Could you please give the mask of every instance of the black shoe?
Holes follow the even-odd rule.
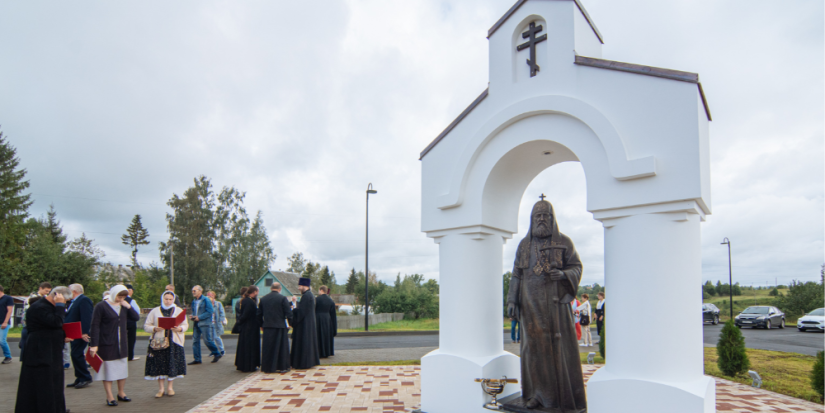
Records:
[[[212,363],[217,363],[222,357],[221,355],[217,355],[213,358]]]
[[[74,382],[74,383],[67,384],[66,386],[67,388],[74,387],[78,384],[78,382]]]
[[[202,364],[202,362],[200,361],[193,361],[187,364],[190,365],[195,365]]]
[[[72,386],[76,389],[81,389],[87,387],[91,384],[91,381],[84,381],[77,383]]]
[[[12,362],[12,358],[8,357],[4,358],[4,359],[1,364],[10,364]]]
[[[118,404],[117,400],[108,401],[107,399],[107,405],[110,406],[118,406]]]
[[[128,397],[126,396],[122,397],[118,395],[117,398],[118,401],[127,402],[133,401]]]

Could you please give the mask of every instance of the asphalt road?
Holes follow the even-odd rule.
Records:
[[[747,348],[797,353],[809,355],[815,355],[819,351],[825,350],[825,338],[822,333],[814,332],[799,332],[796,327],[787,327],[783,329],[774,328],[770,330],[749,328],[742,328],[741,331],[744,337]],[[705,346],[716,346],[717,342],[722,330],[723,324],[714,325],[706,324],[704,327],[704,342]]]
[[[800,332],[794,327],[788,327],[784,329],[775,328],[770,330],[745,328],[741,330],[746,340],[746,346],[749,348],[815,355],[817,351],[825,350],[825,339],[822,333],[810,332]],[[340,336],[335,338],[335,348],[340,350],[361,349],[381,349],[427,347],[438,347],[438,334],[421,334],[415,335]],[[704,346],[715,346],[721,332],[722,324],[714,326],[707,323],[704,327]],[[136,355],[145,355],[148,342],[148,338],[139,336],[135,351]],[[233,337],[224,339],[226,353],[234,354],[237,342],[237,338]],[[14,357],[19,357],[19,352],[16,342],[9,342]],[[188,336],[186,342],[187,354],[191,354],[191,347],[192,341]],[[203,356],[207,357],[209,352],[204,344],[202,347]],[[503,338],[503,343],[510,343],[509,334]],[[598,340],[594,330],[593,339],[597,344]]]

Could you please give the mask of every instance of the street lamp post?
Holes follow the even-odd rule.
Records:
[[[369,207],[369,194],[377,194],[377,190],[372,189],[372,184],[369,183],[366,193],[366,221],[365,230],[366,234],[365,241],[365,308],[365,331],[369,331],[369,277],[368,244],[368,239],[369,233],[368,229]]]
[[[728,249],[729,267],[729,286],[730,308],[730,316],[732,320],[734,317],[733,313],[732,286],[732,274],[731,257],[730,242],[726,236],[723,241],[720,245],[727,245]]]

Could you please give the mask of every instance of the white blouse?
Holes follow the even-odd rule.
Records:
[[[583,315],[589,315],[591,311],[591,306],[589,302],[590,301],[585,301],[584,303],[577,307],[577,310]]]

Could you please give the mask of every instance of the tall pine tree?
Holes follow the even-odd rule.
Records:
[[[6,287],[6,293],[19,293],[14,286],[19,286],[24,275],[21,265],[26,232],[25,223],[28,213],[28,209],[32,203],[30,199],[30,194],[24,193],[29,186],[29,181],[25,180],[26,170],[19,167],[20,162],[16,154],[16,149],[7,141],[2,132],[0,132],[0,284]]]
[[[127,233],[121,236],[122,244],[132,247],[132,263],[133,267],[140,267],[136,258],[138,250],[138,247],[142,245],[149,245],[150,243],[147,239],[149,236],[148,230],[143,227],[140,214],[136,214],[133,218],[130,225],[127,229]]]

